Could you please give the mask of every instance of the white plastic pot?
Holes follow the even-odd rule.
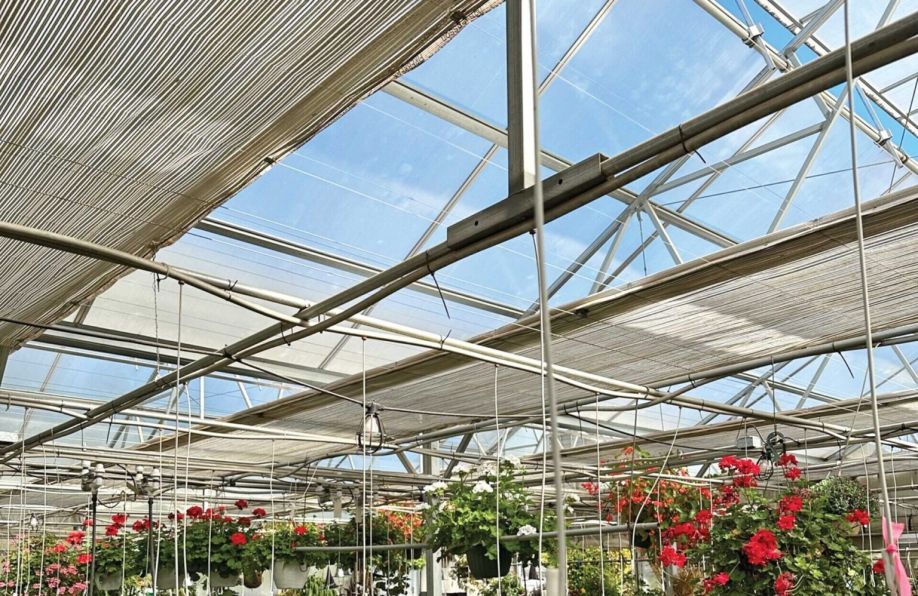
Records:
[[[103,591],[119,591],[121,587],[121,573],[114,573],[112,574],[97,574],[95,577],[95,583],[98,590]]]
[[[211,589],[218,588],[224,588],[233,587],[239,584],[240,580],[238,575],[221,576],[217,571],[212,571],[209,576],[209,585]]]
[[[275,586],[279,589],[296,589],[298,590],[303,588],[309,574],[309,569],[316,569],[313,567],[300,566],[297,562],[277,560],[274,566],[273,575]]]

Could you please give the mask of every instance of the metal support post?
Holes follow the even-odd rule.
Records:
[[[509,171],[509,195],[515,193],[534,184],[536,180],[535,145],[533,122],[533,110],[536,86],[534,76],[531,36],[531,4],[526,0],[509,0],[506,4],[507,93]]]
[[[424,569],[426,581],[425,583],[426,591],[422,593],[428,596],[442,596],[442,579],[441,566],[434,551],[429,547],[424,549],[425,563]],[[429,454],[422,455],[422,473],[428,476],[434,476],[438,474],[439,470],[439,461]],[[436,442],[433,442],[427,445],[428,449],[435,450],[438,446]]]

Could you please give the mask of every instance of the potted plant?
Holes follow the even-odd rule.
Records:
[[[700,510],[704,501],[710,499],[711,490],[690,480],[687,470],[668,468],[662,471],[669,477],[683,476],[685,480],[669,478],[658,478],[652,475],[635,472],[627,478],[612,483],[586,482],[581,485],[591,496],[603,499],[600,508],[605,521],[621,524],[632,524],[656,522],[662,532],[674,525],[691,521]],[[620,475],[633,467],[632,462],[649,459],[651,455],[644,450],[627,447],[607,465],[607,473]],[[639,530],[633,533],[633,546],[648,550],[652,559],[659,551],[660,531]],[[651,467],[646,470],[654,473],[655,468]]]
[[[728,472],[731,481],[723,485],[714,496],[706,536],[694,543],[687,543],[687,537],[671,535],[661,552],[661,562],[682,567],[693,564],[700,569],[703,561],[709,572],[700,585],[706,592],[718,596],[741,594],[776,594],[780,596],[812,596],[830,594],[857,594],[865,596],[877,596],[886,592],[884,579],[869,557],[836,529],[846,516],[835,511],[824,494],[808,489],[792,456],[783,457],[778,465],[783,468],[788,487],[772,497],[756,489],[755,478],[750,476],[751,461],[728,456],[721,459],[720,468]]]
[[[878,504],[876,500],[870,497],[866,489],[851,478],[838,476],[828,476],[811,487],[813,494],[824,499],[826,510],[831,513],[844,516],[845,520],[841,525],[849,535],[854,536],[860,533],[862,527],[868,525],[870,520],[869,511],[878,511]]]
[[[298,547],[317,546],[324,544],[324,535],[319,527],[314,524],[295,524],[283,523],[275,525],[268,530],[263,542],[269,542],[273,540],[274,550],[273,576],[276,587],[280,589],[302,589],[306,582],[309,568],[323,559],[319,553],[309,553],[296,550]]]
[[[206,510],[199,506],[192,506],[186,512],[186,524],[184,528],[184,542],[180,544],[180,548],[184,548],[189,573],[207,577],[210,589],[231,587],[238,584],[243,570],[243,549],[251,539],[253,531],[244,521],[240,521],[225,514],[222,508]]]
[[[131,578],[139,574],[138,563],[137,542],[136,538],[125,535],[120,537],[110,536],[97,541],[95,551],[95,584],[98,589],[104,591],[113,591],[120,590],[121,586]]]
[[[498,544],[498,537],[506,535],[535,534],[538,524],[537,507],[533,507],[531,496],[519,479],[520,472],[518,460],[502,459],[497,463],[486,463],[474,471],[462,470],[458,473],[458,479],[449,483],[437,482],[425,488],[426,497],[433,501],[425,511],[424,519],[427,541],[433,549],[441,549],[444,555],[466,555],[470,574],[477,579],[487,579],[507,575],[513,555],[517,553],[524,562],[533,559],[538,551],[537,540],[515,540]]]

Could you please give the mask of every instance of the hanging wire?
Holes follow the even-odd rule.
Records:
[[[871,409],[880,485],[883,504],[886,530],[891,545],[895,545],[888,488],[885,476],[884,458],[877,398],[871,317],[862,211],[857,163],[856,137],[854,101],[854,83],[850,31],[850,0],[844,1],[845,56],[847,87],[849,91],[847,95],[849,112],[849,130],[856,229],[857,229],[857,241],[866,343],[868,377],[870,384]],[[884,550],[885,571],[890,594],[895,596],[899,593],[892,554]]]
[[[362,475],[362,499],[361,508],[362,562],[360,573],[359,585],[361,585],[366,592],[366,585],[365,577],[367,566],[367,469],[366,463],[368,442],[365,440],[361,442],[362,455],[361,459]],[[361,419],[361,432],[366,434],[367,390],[366,363],[366,339],[364,336],[361,343],[361,388],[363,412],[364,418]]]
[[[500,514],[500,495],[501,463],[501,432],[499,418],[498,379],[498,366],[494,364],[494,379],[493,383],[494,395],[494,414],[496,438],[497,473],[496,477],[495,500],[495,512],[496,518],[495,522],[496,538],[496,557],[497,569],[501,570],[500,535],[501,537]],[[498,596],[502,596],[502,579],[498,570],[498,575],[497,588]]]
[[[602,473],[600,455],[600,438],[598,420],[599,422],[599,394],[596,394],[595,408],[595,415],[597,424],[594,426],[595,430],[596,458],[597,480],[597,497],[598,503],[597,507],[600,573],[601,596],[605,596],[604,555],[605,551],[602,531],[604,522],[602,518]]]

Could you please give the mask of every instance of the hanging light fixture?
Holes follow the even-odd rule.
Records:
[[[762,447],[762,451],[757,463],[760,472],[756,475],[756,479],[760,481],[768,481],[773,475],[776,463],[779,461],[780,457],[786,453],[786,448],[784,435],[778,431],[774,431],[767,436]]]
[[[382,422],[379,415],[379,409],[377,403],[373,403],[367,406],[361,430],[357,435],[358,447],[370,453],[376,453],[382,448],[384,441],[384,432]]]

